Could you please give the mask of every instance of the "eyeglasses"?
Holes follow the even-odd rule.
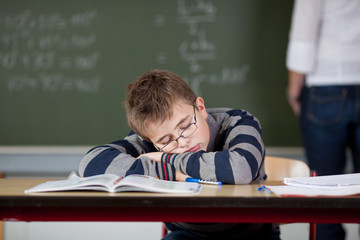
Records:
[[[181,137],[184,138],[190,138],[197,129],[197,122],[195,108],[194,106],[194,122],[190,123],[180,134],[180,136],[174,139],[167,143],[161,148],[160,148],[155,145],[154,145],[157,149],[158,151],[163,152],[171,152],[177,148],[179,144],[178,141]]]

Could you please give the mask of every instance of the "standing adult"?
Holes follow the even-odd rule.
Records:
[[[360,172],[360,0],[295,0],[287,56],[287,66],[289,74],[287,94],[289,103],[295,114],[299,117],[303,143],[310,168],[320,175],[339,174],[344,172],[347,157],[346,152],[348,147],[351,151],[352,159],[355,172]],[[345,239],[345,232],[341,224],[317,224],[317,239]]]

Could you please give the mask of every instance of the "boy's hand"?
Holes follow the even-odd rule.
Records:
[[[150,158],[150,160],[158,162],[161,162],[161,157],[163,153],[164,152],[152,152],[148,153],[142,154],[137,158],[146,157]]]
[[[146,153],[139,156],[138,158],[143,157],[148,157],[150,160],[158,162],[161,162],[161,157],[163,153],[161,152],[153,152],[149,153]],[[176,181],[180,181],[185,182],[186,178],[191,177],[187,175],[186,175],[181,172],[177,170],[176,169],[175,175],[175,179]]]
[[[176,180],[177,181],[185,182],[186,178],[188,178],[191,176],[186,175],[181,172],[177,170],[176,170],[175,174]]]

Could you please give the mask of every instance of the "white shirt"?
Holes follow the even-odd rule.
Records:
[[[312,86],[335,85],[360,85],[360,0],[296,0],[294,6],[290,36],[287,52],[287,58],[286,62],[288,69],[297,72],[306,74],[306,86]]]

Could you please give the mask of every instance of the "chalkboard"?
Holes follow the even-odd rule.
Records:
[[[206,107],[229,107],[245,109],[258,117],[262,124],[265,144],[269,146],[294,146],[301,145],[297,121],[286,102],[285,91],[287,80],[285,57],[293,2],[288,0],[153,0],[110,0],[106,1],[84,0],[33,0],[29,1],[13,0],[0,0],[0,145],[97,145],[123,138],[129,131],[124,114],[123,103],[126,93],[125,86],[146,71],[153,69],[167,69],[180,75],[189,83],[196,93],[204,98]]]

